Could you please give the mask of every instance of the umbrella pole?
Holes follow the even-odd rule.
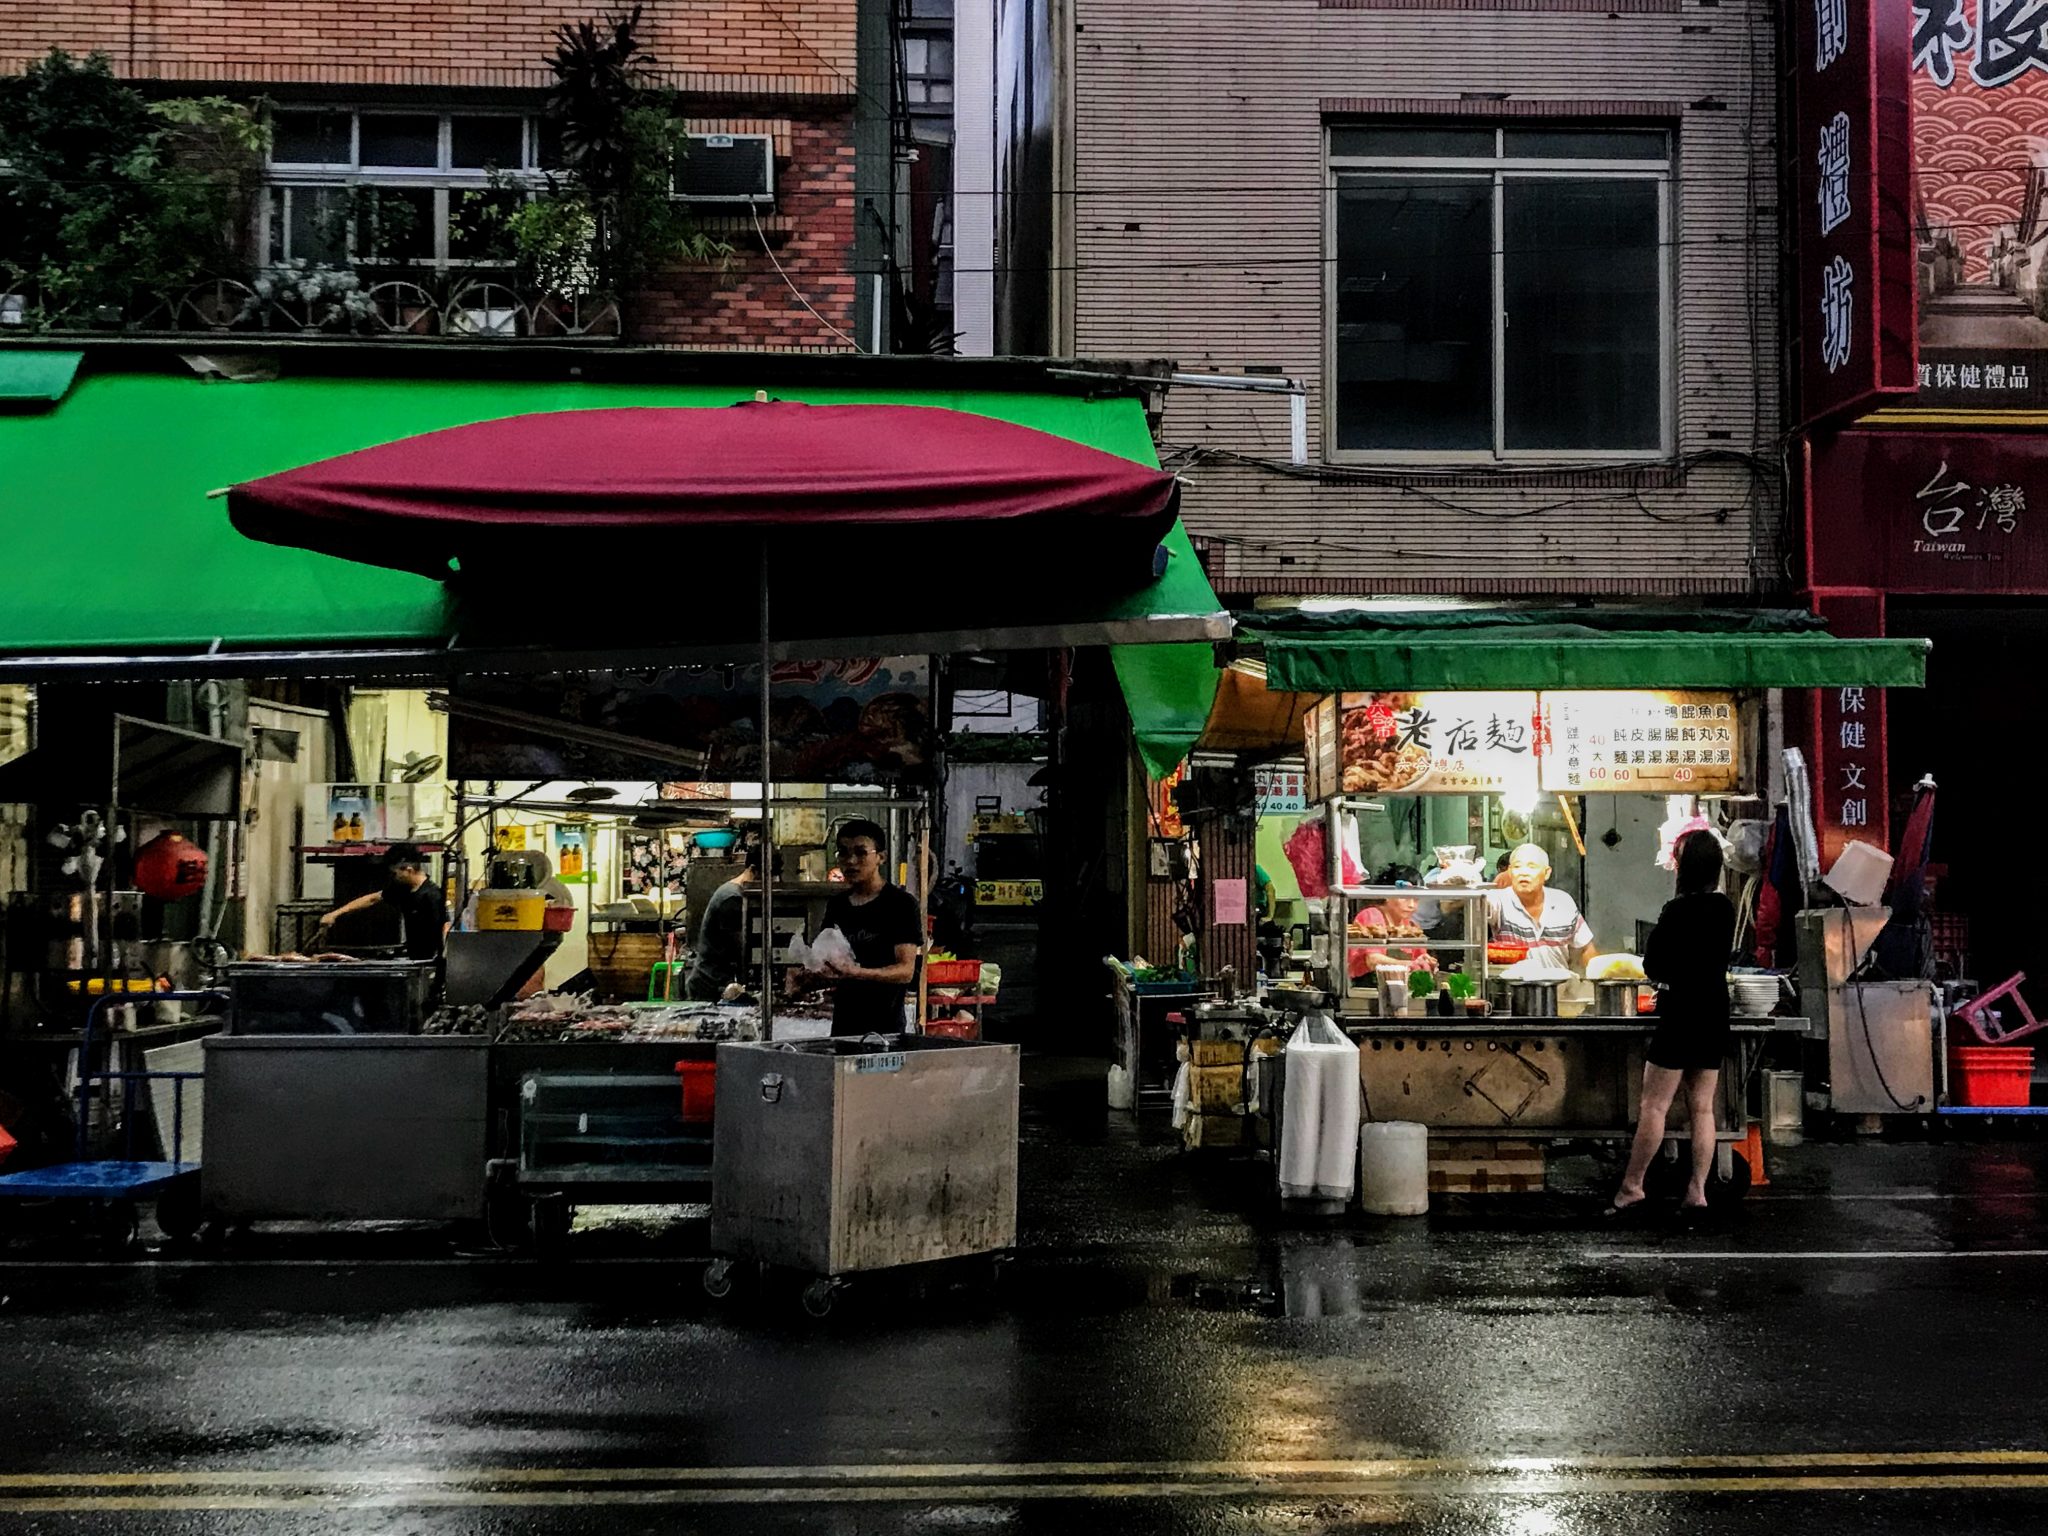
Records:
[[[774,842],[772,820],[772,773],[770,718],[772,666],[770,648],[770,558],[768,544],[764,536],[760,552],[759,585],[761,834],[759,843],[762,898],[763,951],[761,981],[761,1040],[772,1039],[774,989],[773,922],[774,877]]]

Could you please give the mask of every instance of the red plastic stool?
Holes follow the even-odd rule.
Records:
[[[2017,988],[2026,980],[2025,972],[2018,972],[1995,988],[1980,995],[1957,1009],[1956,1014],[1985,1046],[2006,1045],[2042,1030],[2048,1023],[2036,1020]],[[1990,1005],[2009,998],[2025,1022],[2019,1027],[2008,1029],[1988,1017]]]

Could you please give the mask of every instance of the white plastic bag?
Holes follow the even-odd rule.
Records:
[[[1171,1124],[1173,1129],[1178,1130],[1184,1127],[1189,1117],[1191,1092],[1190,1067],[1186,1061],[1182,1061],[1178,1068],[1172,1087],[1172,1105]]]
[[[808,972],[829,973],[839,964],[852,965],[854,959],[849,940],[836,926],[828,926],[807,944],[800,935],[791,940],[787,952],[788,962]]]
[[[1355,1189],[1361,1101],[1358,1050],[1325,1012],[1306,1016],[1288,1042],[1279,1174],[1280,1192],[1284,1198],[1349,1199]]]

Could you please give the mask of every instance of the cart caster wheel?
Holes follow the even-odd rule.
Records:
[[[111,1257],[120,1258],[127,1257],[136,1246],[138,1231],[138,1217],[136,1208],[132,1202],[120,1201],[108,1203],[96,1214],[94,1236]]]
[[[542,1259],[559,1260],[565,1256],[566,1243],[573,1223],[573,1209],[565,1198],[554,1197],[536,1200],[532,1204],[531,1221],[536,1250]]]
[[[203,1211],[197,1190],[176,1190],[164,1194],[156,1201],[155,1214],[156,1223],[167,1239],[175,1243],[189,1242],[198,1232],[203,1220]]]
[[[734,1286],[732,1261],[724,1259],[713,1260],[703,1273],[701,1281],[704,1292],[713,1300],[722,1300],[731,1294]]]
[[[830,1315],[833,1310],[839,1285],[831,1279],[822,1278],[812,1282],[805,1287],[801,1295],[801,1303],[805,1312],[813,1318],[822,1319]]]

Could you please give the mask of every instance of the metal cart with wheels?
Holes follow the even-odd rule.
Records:
[[[201,1224],[200,1162],[183,1160],[185,1093],[186,1083],[203,1078],[201,1072],[96,1070],[92,1066],[96,1024],[108,1003],[227,1001],[225,992],[207,991],[108,995],[95,1000],[87,1011],[79,1052],[80,1076],[74,1093],[77,1125],[74,1161],[0,1176],[0,1200],[59,1200],[88,1202],[94,1232],[113,1250],[124,1253],[135,1241],[139,1204],[153,1200],[159,1227],[174,1240],[192,1236]],[[137,1085],[164,1081],[173,1084],[173,1113],[167,1160],[137,1157]],[[121,1084],[122,1158],[91,1158],[93,1106],[96,1095],[110,1096],[115,1083]]]
[[[854,1275],[919,1266],[986,1266],[992,1276],[1016,1242],[1020,1054],[1016,1046],[915,1035],[871,1035],[769,1044],[727,1043],[718,1047],[710,1244],[715,1257],[702,1282],[714,1299],[731,1293],[737,1274],[775,1269],[804,1276],[803,1311],[823,1318]]]

